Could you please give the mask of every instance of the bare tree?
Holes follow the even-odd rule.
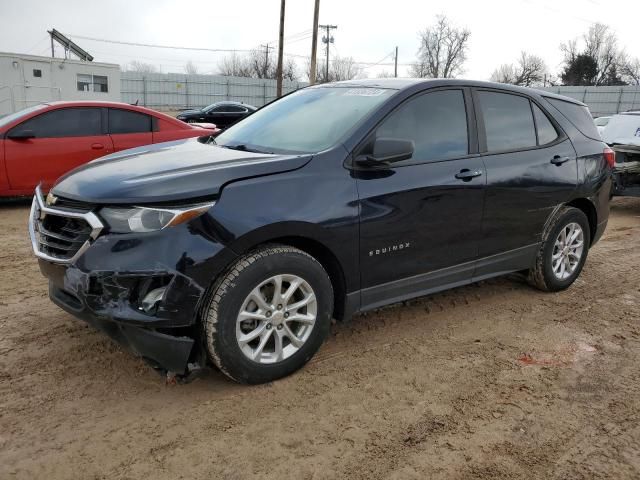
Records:
[[[561,77],[565,85],[592,85],[596,86],[625,84],[620,73],[626,70],[628,60],[623,50],[619,48],[615,33],[609,31],[609,26],[599,23],[594,23],[582,37],[583,50],[578,49],[578,40],[573,40],[565,44],[561,44],[561,50],[564,54],[564,65]]]
[[[221,75],[267,79],[275,79],[277,72],[276,64],[272,56],[265,53],[259,50],[253,50],[247,55],[241,56],[234,52],[221,60],[218,65],[218,70]],[[293,59],[289,58],[285,60],[283,67],[283,79],[294,81],[298,79],[297,66]]]
[[[186,74],[198,74],[198,68],[196,64],[193,61],[189,60],[185,65],[184,69]]]
[[[327,79],[326,64],[326,60],[317,63],[316,79],[317,83],[322,83],[349,80],[363,76],[364,72],[360,65],[356,63],[353,57],[344,57],[334,56],[329,62],[328,78]],[[310,72],[310,63],[307,61],[307,72]]]
[[[376,76],[378,78],[393,78],[394,76],[393,72],[391,72],[387,70],[383,70],[383,71],[378,72]]]
[[[296,62],[291,58],[285,58],[283,66],[283,79],[293,81],[297,81],[299,77],[298,72],[298,68]]]
[[[420,47],[417,54],[417,62],[411,68],[410,72],[412,76],[423,78],[452,78],[463,72],[463,65],[465,61],[470,33],[469,29],[458,29],[451,25],[445,16],[439,15],[435,24],[420,33]]]
[[[128,67],[129,71],[132,71],[140,73],[155,73],[158,71],[155,65],[135,60],[130,63]]]
[[[531,86],[542,86],[547,69],[545,64],[541,57],[527,53],[522,51],[516,65],[512,64],[503,64],[491,74],[491,80],[497,82],[530,87]]]
[[[247,77],[251,77],[251,71],[246,57],[243,57],[234,52],[229,55],[224,57],[218,64],[218,71],[220,75],[228,76]]]
[[[627,62],[626,63],[621,70],[622,77],[628,84],[633,85],[640,85],[640,59],[636,58]]]

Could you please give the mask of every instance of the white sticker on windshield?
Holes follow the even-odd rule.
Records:
[[[378,96],[384,94],[384,89],[368,88],[351,88],[346,91],[344,95],[347,96]]]

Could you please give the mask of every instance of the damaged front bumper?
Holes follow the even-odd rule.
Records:
[[[132,272],[84,272],[73,266],[58,265],[39,259],[40,270],[49,280],[49,295],[51,300],[64,310],[103,332],[135,354],[142,357],[155,367],[177,373],[185,373],[189,361],[196,361],[198,356],[193,347],[197,336],[193,323],[199,300],[203,293],[203,288],[189,282],[181,275],[160,270]],[[145,313],[140,300],[148,291],[148,285],[159,279],[166,284],[164,296],[156,302],[153,314]]]
[[[61,308],[107,334],[113,339],[158,368],[179,374],[186,373],[188,363],[197,363],[203,366],[205,355],[201,347],[198,316],[206,290],[216,276],[235,256],[230,250],[225,248],[212,231],[210,218],[197,218],[188,223],[160,231],[138,234],[94,234],[103,230],[99,216],[89,211],[85,212],[47,206],[38,191],[32,207],[29,228],[34,252],[38,258],[41,271],[49,280],[49,294],[52,301]],[[83,223],[87,214],[91,215],[91,223]]]

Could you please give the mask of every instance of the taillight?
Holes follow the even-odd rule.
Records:
[[[610,168],[613,168],[615,163],[615,152],[609,147],[605,147],[603,153],[604,158]]]

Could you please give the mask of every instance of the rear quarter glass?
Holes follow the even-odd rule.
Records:
[[[601,139],[600,135],[590,112],[586,106],[553,98],[545,97],[546,100],[570,122],[585,136],[594,140],[600,141]]]

